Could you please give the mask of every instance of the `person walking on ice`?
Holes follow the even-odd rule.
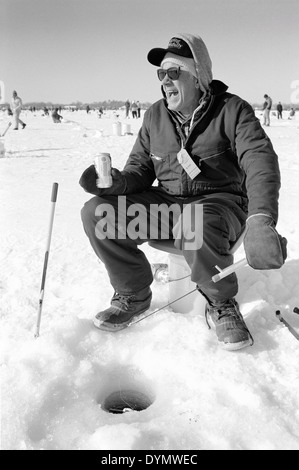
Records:
[[[11,104],[11,108],[13,115],[13,130],[18,130],[19,124],[23,127],[22,128],[23,130],[26,126],[26,124],[19,118],[22,108],[22,101],[20,97],[18,96],[16,91],[14,89],[12,96]]]
[[[96,186],[97,175],[94,165],[89,166],[80,177],[80,186],[95,196],[85,203],[81,213],[84,229],[96,254],[106,267],[114,293],[109,307],[98,312],[93,323],[99,329],[116,332],[126,327],[150,308],[152,296],[151,285],[153,277],[150,263],[139,246],[146,241],[169,238],[182,253],[190,267],[192,280],[206,300],[207,306],[206,316],[214,323],[219,345],[226,350],[238,350],[253,344],[253,338],[246,325],[235,297],[238,292],[238,281],[235,273],[214,284],[212,277],[218,272],[215,266],[228,267],[234,260],[229,250],[244,231],[245,258],[253,269],[278,269],[284,264],[286,257],[286,241],[276,230],[280,181],[278,158],[269,139],[249,103],[227,91],[228,87],[223,82],[213,79],[211,60],[206,46],[200,36],[191,34],[176,34],[165,48],[150,49],[147,60],[157,68],[157,76],[163,97],[147,109],[137,138],[123,170],[112,168],[112,186],[104,189]],[[133,217],[137,209],[144,215],[144,223],[139,225],[139,233]],[[177,211],[164,218],[163,210],[174,207]],[[199,222],[194,235],[194,243],[190,243],[193,224]],[[154,234],[151,230],[155,225],[160,228]],[[159,186],[152,186],[157,179]],[[196,213],[203,215],[196,220]],[[157,214],[157,207],[161,209],[161,214]]]

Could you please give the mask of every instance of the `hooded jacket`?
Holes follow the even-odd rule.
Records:
[[[195,64],[195,68],[197,73],[197,77],[202,91],[207,91],[213,78],[212,71],[212,62],[209,55],[207,48],[204,42],[200,36],[185,33],[176,34],[176,38],[183,39],[187,43],[192,53]]]
[[[278,216],[278,201],[280,185],[280,174],[277,156],[269,139],[257,119],[251,106],[241,98],[227,92],[227,86],[218,80],[213,80],[211,58],[201,37],[188,34],[176,34],[176,38],[181,38],[188,44],[193,56],[200,86],[204,94],[211,94],[209,104],[196,120],[195,118],[186,138],[174,114],[168,110],[166,98],[159,100],[146,111],[142,127],[123,171],[126,183],[126,194],[145,190],[152,186],[156,178],[160,188],[167,193],[180,197],[216,195],[237,201],[244,211],[248,211],[248,215],[263,213],[270,215],[276,223]],[[183,146],[201,171],[192,181],[178,161],[177,155]]]
[[[177,197],[218,197],[237,202],[249,216],[260,213],[270,215],[277,223],[278,213],[278,201],[280,185],[280,174],[277,156],[269,139],[257,119],[251,106],[238,96],[227,92],[227,85],[217,80],[212,80],[212,65],[206,46],[200,37],[186,34],[175,35],[187,42],[192,52],[198,72],[202,90],[209,98],[208,104],[201,113],[196,113],[187,137],[182,130],[180,123],[168,108],[164,97],[152,105],[145,113],[142,126],[122,173],[124,178],[120,187],[101,190],[101,195],[126,194],[145,191],[153,186],[156,180],[160,190]],[[201,171],[194,179],[190,178],[179,162],[177,156],[183,146]]]
[[[280,174],[277,156],[269,139],[254,114],[252,107],[240,97],[227,92],[227,86],[214,79],[211,84],[211,98],[208,106],[199,119],[194,121],[187,138],[169,110],[165,99],[157,101],[146,111],[141,129],[123,171],[126,183],[124,194],[139,192],[149,189],[157,178],[160,189],[171,195],[182,197],[216,195],[237,201],[244,210],[248,210],[248,215],[263,213],[270,215],[277,221],[278,213],[278,201],[280,185]],[[200,168],[201,172],[192,181],[178,161],[177,155],[183,145],[193,160]]]

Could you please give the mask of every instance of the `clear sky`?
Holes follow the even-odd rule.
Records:
[[[237,94],[250,102],[262,102],[264,93],[270,94],[274,101],[290,102],[292,81],[299,80],[299,0],[0,0],[0,79],[5,83],[6,101],[10,100],[13,89],[17,90],[24,102],[35,101],[49,101],[65,103],[76,101],[89,102],[112,99],[149,101],[153,102],[161,97],[159,83],[156,77],[156,68],[147,62],[147,52],[154,47],[166,47],[170,38],[176,34],[185,32],[199,34],[206,43],[212,59],[214,77],[223,81],[229,86],[229,91]]]

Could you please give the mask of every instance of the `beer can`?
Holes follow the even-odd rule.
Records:
[[[101,153],[95,157],[94,163],[96,171],[98,177],[96,181],[96,184],[98,188],[108,188],[112,186],[111,165],[111,158],[109,153]]]

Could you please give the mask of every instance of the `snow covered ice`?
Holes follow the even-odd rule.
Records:
[[[292,311],[298,305],[299,251],[298,179],[299,175],[299,120],[278,120],[272,116],[272,126],[266,129],[279,156],[282,178],[278,231],[288,239],[288,261],[279,271],[254,271],[249,266],[238,271],[240,288],[237,299],[255,341],[254,346],[238,352],[227,352],[218,347],[215,333],[207,328],[200,299],[189,314],[175,313],[168,307],[127,329],[114,334],[94,329],[92,319],[99,310],[108,306],[113,292],[104,267],[96,258],[83,231],[80,216],[81,206],[91,197],[77,184],[81,174],[99,152],[110,152],[114,167],[122,169],[134,142],[142,120],[125,120],[121,111],[119,120],[130,125],[133,135],[113,135],[114,114],[108,111],[101,120],[93,113],[63,111],[64,121],[59,125],[40,113],[22,112],[27,128],[16,132],[9,130],[5,137],[6,157],[0,159],[1,241],[1,448],[5,450],[210,450],[299,450],[299,343],[276,317],[276,309],[299,333],[299,316]],[[108,393],[133,388],[146,395],[152,404],[144,410],[117,414],[108,413],[101,406]],[[50,210],[50,200],[53,181],[59,184],[39,339],[34,337]],[[168,303],[168,286],[153,283],[153,310]],[[142,248],[152,263],[167,263],[167,254],[159,252],[145,244]],[[6,127],[9,117],[3,113],[0,117],[0,131]],[[245,257],[241,247],[235,256],[236,261]]]

